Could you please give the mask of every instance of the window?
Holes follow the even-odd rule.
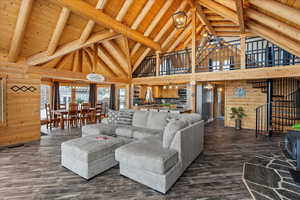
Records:
[[[126,92],[125,88],[120,88],[119,91],[119,109],[125,109],[126,105]]]
[[[59,87],[60,99],[60,104],[66,104],[67,107],[71,101],[71,86],[61,86]]]
[[[6,109],[5,111],[6,107],[6,76],[0,74],[0,126],[5,126],[6,124]]]
[[[97,103],[100,103],[104,105],[104,111],[106,114],[107,109],[108,110],[110,99],[110,88],[108,87],[98,87],[97,90]]]
[[[51,87],[48,85],[41,85],[40,90],[40,113],[41,119],[46,119],[46,111],[45,104],[50,104],[51,100],[50,101],[51,96],[50,98],[51,92]]]
[[[88,103],[89,101],[89,87],[79,87],[79,86],[75,88],[76,92],[75,97],[76,95],[76,103],[79,104],[84,103]]]

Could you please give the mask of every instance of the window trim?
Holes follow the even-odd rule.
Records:
[[[0,121],[0,127],[6,127],[7,123],[7,119],[6,118],[7,114],[6,109],[6,98],[7,94],[5,93],[7,93],[6,89],[7,75],[3,73],[0,73],[0,80],[2,87],[3,88],[0,88],[2,91],[2,105],[1,104],[0,106],[2,106],[3,117],[3,119],[4,120]]]

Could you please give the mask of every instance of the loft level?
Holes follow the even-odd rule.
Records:
[[[217,44],[209,44],[202,48],[198,47],[196,50],[196,60],[195,71],[196,73],[207,72],[213,72],[228,71],[244,69],[266,68],[267,67],[295,65],[300,63],[300,58],[288,52],[274,44],[264,39],[256,37],[246,39],[244,46],[246,47],[242,48],[239,40],[237,40],[226,42],[223,41]],[[160,76],[192,73],[192,63],[191,48],[186,48],[188,49],[161,54],[158,58],[155,56],[149,56],[144,59],[138,68],[134,71],[133,76],[134,78],[143,77]]]

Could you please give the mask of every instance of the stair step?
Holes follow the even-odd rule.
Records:
[[[289,117],[275,116],[273,114],[272,118],[280,119],[291,120],[300,120],[300,117]]]
[[[272,97],[278,98],[282,98],[286,96],[282,95],[272,95]]]
[[[276,121],[272,121],[272,124],[282,126],[292,126],[296,123],[294,122],[284,122]]]

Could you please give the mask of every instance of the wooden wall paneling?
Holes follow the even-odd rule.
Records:
[[[28,23],[31,11],[34,1],[35,0],[22,0],[19,10],[18,16],[14,32],[10,46],[8,57],[8,61],[12,62],[16,62],[21,51],[23,40],[25,33],[27,23]]]
[[[32,74],[25,74],[21,72],[14,72],[6,71],[5,67],[0,67],[1,71],[7,75],[7,84],[6,91],[7,89],[6,97],[7,95],[6,110],[7,122],[6,126],[0,128],[0,146],[4,146],[22,143],[40,139],[40,135],[40,76]],[[29,91],[25,92],[22,91],[14,92],[11,88],[15,86],[19,86],[34,87],[36,90],[32,92]]]
[[[225,87],[225,126],[232,127],[234,127],[234,120],[230,119],[230,114],[231,110],[229,110],[233,107],[243,107],[244,110],[247,115],[248,116],[243,119],[242,120],[242,127],[245,128],[251,129],[255,129],[256,119],[256,114],[255,110],[257,107],[266,103],[266,94],[262,92],[260,88],[253,88],[251,83],[247,83],[246,81],[227,81]],[[246,93],[246,97],[236,97],[234,96],[234,92],[236,88],[241,88],[245,89]]]

